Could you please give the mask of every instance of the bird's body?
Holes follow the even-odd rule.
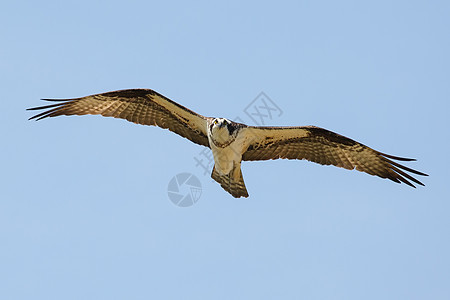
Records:
[[[208,128],[208,133],[210,145],[215,163],[212,174],[212,178],[221,184],[221,186],[235,197],[248,196],[243,179],[240,166],[241,168],[242,153],[244,152],[250,141],[250,137],[248,134],[248,128],[243,124],[232,122],[224,118],[218,118],[210,121]]]
[[[202,116],[151,90],[145,89],[132,89],[99,94],[73,99],[60,100],[44,99],[45,100],[59,102],[52,105],[33,108],[29,110],[48,109],[43,112],[30,118],[38,120],[47,117],[52,117],[62,115],[73,115],[96,114],[125,119],[132,122],[144,125],[153,125],[170,130],[198,144],[208,147],[212,150],[215,164],[211,175],[224,189],[235,197],[248,197],[241,170],[241,161],[263,160],[283,158],[288,159],[304,159],[324,165],[333,165],[348,169],[354,169],[394,181],[398,183],[402,182],[414,187],[411,181],[420,185],[424,185],[405,171],[420,175],[427,175],[399,164],[392,160],[409,161],[414,160],[389,155],[379,152],[353,140],[322,128],[312,126],[294,127],[256,127],[234,122],[224,118],[214,118]]]

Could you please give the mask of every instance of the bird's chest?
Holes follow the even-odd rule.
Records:
[[[213,155],[216,169],[219,173],[223,174],[227,174],[233,169],[235,165],[240,164],[241,158],[242,158],[243,142],[241,138],[236,138],[234,141],[225,147],[219,147],[211,143],[211,148]]]

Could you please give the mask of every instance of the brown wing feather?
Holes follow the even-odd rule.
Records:
[[[32,108],[27,110],[46,110],[30,118],[38,120],[48,117],[53,117],[63,115],[84,115],[88,114],[119,118],[125,119],[138,124],[158,126],[176,133],[198,144],[209,147],[206,128],[206,124],[207,118],[196,113],[184,107],[156,92],[148,89],[130,89],[110,92],[72,99],[42,99],[47,101],[58,102],[58,103],[50,105]]]
[[[348,169],[355,169],[373,175],[392,180],[399,183],[402,182],[414,187],[411,181],[422,186],[424,184],[405,172],[406,171],[419,175],[428,176],[428,175],[406,167],[392,160],[413,161],[414,159],[403,158],[389,155],[379,152],[351,139],[327,130],[312,126],[304,127],[250,127],[248,132],[250,143],[246,151],[243,155],[243,160],[265,160],[282,158],[289,159],[304,159],[324,165],[332,165]]]

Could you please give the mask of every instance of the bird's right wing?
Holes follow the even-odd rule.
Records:
[[[154,91],[149,89],[130,89],[110,92],[72,99],[42,99],[49,101],[60,102],[55,104],[27,109],[30,110],[46,110],[30,118],[38,120],[48,117],[53,117],[63,115],[84,115],[88,114],[119,118],[125,119],[138,124],[158,126],[176,133],[183,137],[188,139],[195,143],[208,147],[209,145],[207,134],[207,122],[208,118],[198,114]]]

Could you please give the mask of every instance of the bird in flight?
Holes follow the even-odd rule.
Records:
[[[241,170],[241,161],[248,161],[281,159],[303,159],[324,165],[332,165],[350,170],[354,169],[414,187],[414,183],[420,185],[424,184],[406,172],[424,176],[428,175],[404,166],[395,161],[413,161],[414,159],[398,157],[379,152],[356,141],[328,130],[314,126],[284,127],[251,126],[231,121],[225,118],[204,117],[150,89],[128,89],[69,99],[41,99],[54,102],[54,104],[27,109],[44,111],[30,118],[36,120],[63,115],[84,115],[88,114],[125,119],[138,124],[158,126],[171,131],[193,142],[211,149],[214,157],[214,165],[211,177],[221,185],[223,189],[236,198],[248,196]]]

